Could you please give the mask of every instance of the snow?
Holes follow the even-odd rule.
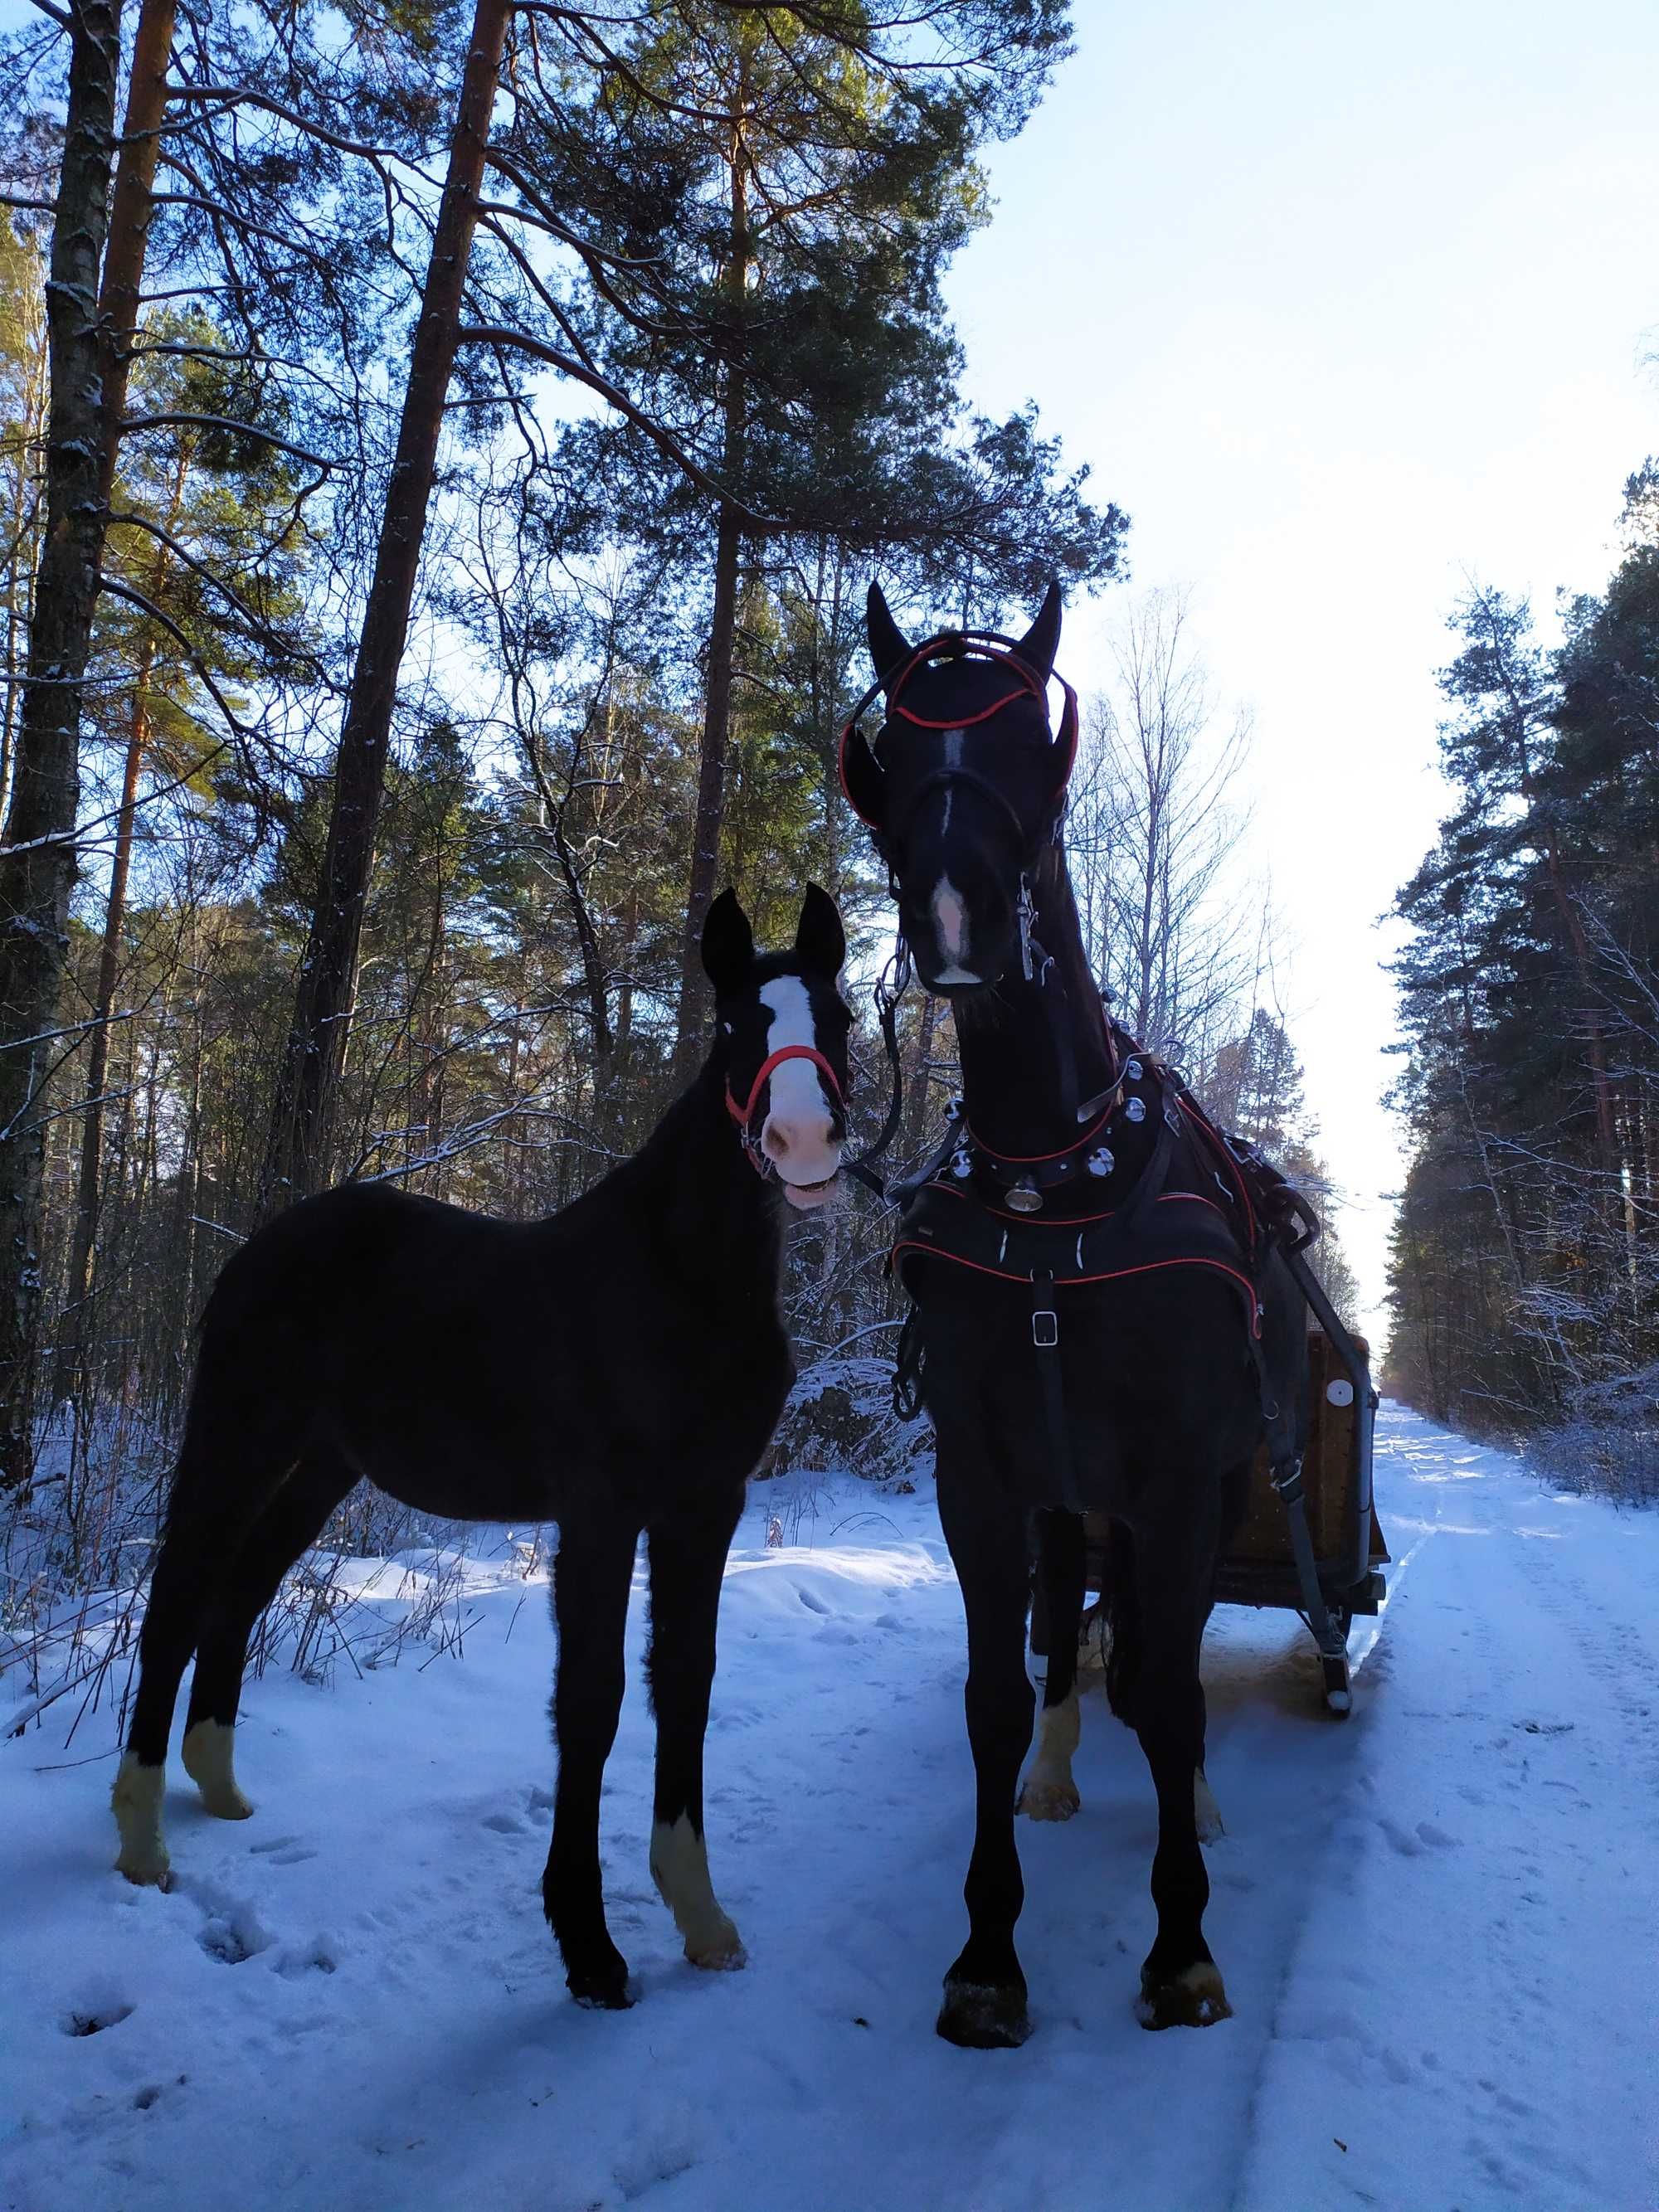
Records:
[[[665,2212],[1060,2212],[1105,2203],[1128,2212],[1288,2212],[1358,2204],[1437,2212],[1499,2206],[1630,2212],[1659,2203],[1659,2098],[1655,2090],[1659,1519],[1549,1492],[1504,1457],[1386,1407],[1378,1430],[1378,1501],[1397,1563],[1383,1620],[1356,1626],[1356,1712],[1345,1724],[1322,1713],[1311,1643],[1290,1615],[1223,1609],[1206,1643],[1211,1777],[1228,1829],[1211,1850],[1210,1934],[1237,2015],[1207,2032],[1143,2033],[1131,2007],[1149,1936],[1152,1796],[1135,1741],[1086,1697],[1075,1821],[1020,1826],[1029,1897],[1019,1936],[1037,2031],[1020,2051],[957,2051],[932,2033],[940,1976],[961,1942],[972,1780],[961,1717],[961,1610],[932,1501],[816,1479],[814,1542],[765,1549],[781,1486],[757,1486],[728,1574],[708,1758],[710,1863],[751,1960],[742,1974],[702,1975],[686,1964],[648,1877],[651,1729],[637,1664],[604,1801],[607,1904],[641,1999],[626,2015],[571,2006],[538,1906],[552,1766],[544,1711],[553,1653],[544,1596],[512,1553],[469,1568],[465,1647],[317,1686],[274,1669],[248,1688],[237,1755],[253,1820],[210,1820],[174,1760],[167,1814],[177,1886],[166,1896],[113,1875],[109,1756],[46,1725],[0,1745],[0,2201],[12,2212],[380,2208],[432,2200],[569,2212],[647,2203]]]

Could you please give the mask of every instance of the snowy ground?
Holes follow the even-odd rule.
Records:
[[[636,1671],[605,1797],[607,1898],[642,1998],[627,2015],[586,2014],[568,2002],[537,1894],[550,1807],[545,1595],[505,1569],[479,1577],[466,1652],[313,1687],[275,1672],[249,1688],[238,1766],[258,1810],[245,1825],[208,1820],[175,1764],[168,1815],[177,1882],[170,1895],[131,1888],[111,1871],[110,1761],[40,1729],[0,1747],[0,2200],[11,2212],[295,2206],[319,2212],[432,2203],[557,2212],[644,2203],[665,2212],[1320,2211],[1355,2203],[1411,2212],[1516,2206],[1631,2212],[1659,2205],[1659,1862],[1652,1837],[1659,1784],[1659,1520],[1548,1493],[1503,1458],[1390,1409],[1379,1429],[1378,1489],[1395,1592],[1359,1675],[1352,1722],[1323,1717],[1306,1638],[1288,1615],[1222,1611],[1207,1644],[1212,1777],[1230,1832],[1212,1850],[1210,1933],[1237,2016],[1208,2032],[1142,2033],[1130,2008],[1151,1923],[1152,1793],[1135,1742],[1089,1698],[1078,1771],[1085,1810],[1068,1827],[1021,1825],[1029,1898],[1020,1939],[1038,2031],[1019,2052],[963,2053],[933,2035],[939,1976],[959,1944],[972,1790],[960,1713],[960,1607],[930,1498],[881,1498],[848,1481],[821,1499],[810,1546],[763,1547],[779,1486],[757,1489],[727,1581],[708,1765],[715,1882],[750,1946],[747,1972],[708,1978],[686,1966],[647,1874],[651,1732]]]

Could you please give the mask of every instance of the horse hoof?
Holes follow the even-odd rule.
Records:
[[[182,1764],[197,1786],[204,1808],[216,1818],[240,1820],[251,1817],[254,1808],[235,1781],[234,1768],[234,1728],[225,1723],[204,1720],[187,1729],[181,1747]]]
[[[137,1887],[153,1887],[164,1894],[169,1893],[174,1884],[169,1863],[165,1858],[158,1864],[126,1864],[125,1854],[115,1862],[115,1869],[121,1873],[128,1882]]]
[[[1022,1791],[1017,1809],[1027,1817],[1036,1820],[1066,1821],[1080,1810],[1080,1795],[1074,1783],[1068,1781],[1054,1783],[1028,1782]]]
[[[737,1972],[747,1966],[747,1954],[735,1925],[722,1915],[718,1927],[706,1936],[686,1940],[685,1955],[690,1963],[700,1969],[711,1972]]]
[[[621,2011],[631,2008],[635,2000],[629,1992],[626,1967],[617,1973],[608,1970],[591,1974],[569,1973],[567,1978],[568,1986],[574,2001],[585,2009]]]
[[[1144,2028],[1155,2031],[1178,2026],[1204,2027],[1232,2015],[1219,1970],[1212,1960],[1199,1961],[1168,1980],[1161,1980],[1143,1968],[1141,1993],[1136,2005],[1137,2016]]]
[[[164,1766],[143,1764],[130,1749],[124,1754],[111,1793],[111,1805],[116,1819],[121,1846],[114,1866],[135,1886],[155,1887],[164,1891],[170,1887],[169,1862],[161,1816],[165,1786]]]
[[[945,1987],[945,2000],[935,2025],[939,2036],[959,2047],[971,2049],[1016,2048],[1024,2043],[1032,2033],[1025,1992],[1019,1985],[982,1984],[947,1978]]]

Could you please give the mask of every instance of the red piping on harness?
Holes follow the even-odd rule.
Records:
[[[993,1162],[1019,1165],[1033,1164],[1063,1157],[1084,1148],[1113,1117],[1115,1108],[1109,1105],[1091,1127],[1067,1145],[1048,1153],[1036,1155],[1014,1155],[994,1150],[980,1139],[974,1137],[970,1127],[967,1132],[983,1154]]]
[[[1231,1276],[1246,1292],[1250,1314],[1252,1336],[1259,1339],[1261,1333],[1260,1314],[1255,1287],[1247,1277],[1221,1261],[1195,1256],[1143,1263],[1100,1274],[1056,1279],[1055,1289],[1098,1284],[1164,1268],[1201,1267]],[[1000,1279],[1029,1285],[1029,1278],[984,1265],[917,1240],[900,1240],[893,1248],[894,1257],[902,1250],[912,1249],[951,1264],[965,1267]]]

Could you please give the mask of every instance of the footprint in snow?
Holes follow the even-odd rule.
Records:
[[[93,2036],[117,2025],[132,2015],[134,2006],[109,1996],[88,2001],[61,2016],[58,2025],[66,2036],[80,2039]]]
[[[286,1979],[299,1979],[312,1972],[332,1976],[338,1967],[337,1947],[328,1937],[319,1935],[307,1945],[287,1947],[276,1960],[276,1972]]]
[[[1414,1832],[1407,1830],[1385,1816],[1379,1819],[1378,1826],[1395,1850],[1403,1856],[1422,1856],[1426,1850],[1455,1847],[1458,1840],[1431,1822],[1422,1821],[1416,1824]]]
[[[197,1940],[210,1959],[228,1965],[240,1964],[268,1949],[276,1938],[262,1923],[253,1905],[248,1901],[226,1898],[207,1885],[190,1881],[185,1886],[197,1901],[204,1915],[204,1923]]]

